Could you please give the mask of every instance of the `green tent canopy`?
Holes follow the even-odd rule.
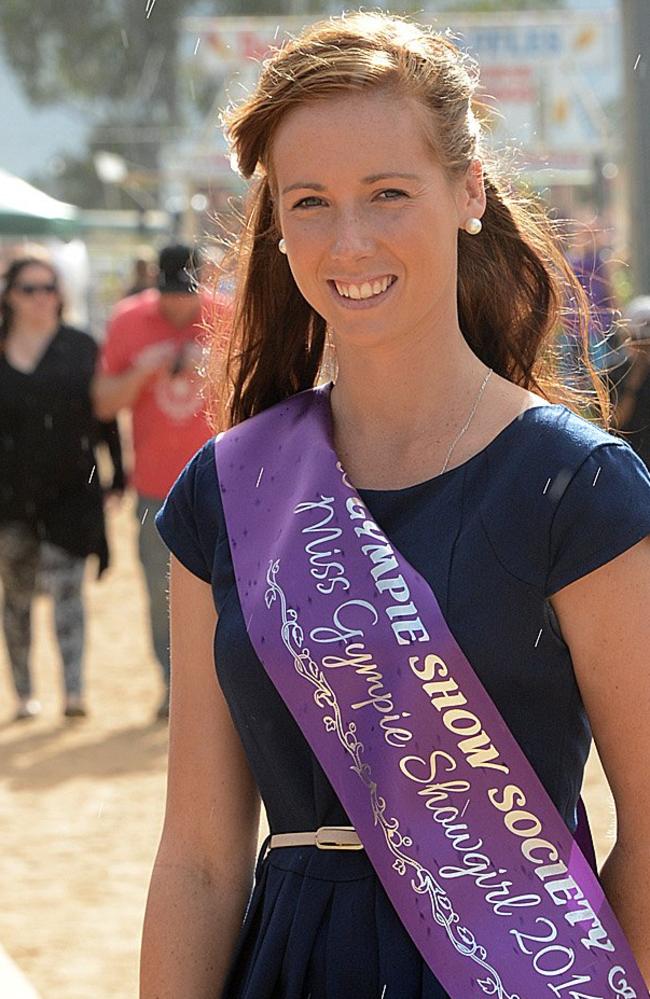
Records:
[[[58,201],[19,178],[5,171],[0,168],[0,235],[29,236],[53,235],[65,238],[75,235],[80,229],[79,211],[75,206]]]

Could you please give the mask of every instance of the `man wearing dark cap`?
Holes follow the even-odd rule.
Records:
[[[201,358],[200,339],[203,301],[199,291],[201,258],[198,250],[182,245],[169,245],[160,252],[158,288],[146,290],[119,303],[109,322],[94,390],[96,413],[102,419],[112,418],[119,410],[130,409],[132,416],[134,463],[132,482],[138,494],[137,516],[140,522],[139,552],[148,588],[153,647],[160,664],[166,692],[158,710],[158,718],[167,718],[169,708],[169,649],[166,587],[167,571],[167,553],[155,530],[154,518],[174,480],[192,455],[212,434],[203,414],[197,366]]]

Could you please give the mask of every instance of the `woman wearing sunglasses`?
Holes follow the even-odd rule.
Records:
[[[39,588],[53,596],[56,635],[63,665],[65,717],[84,717],[82,660],[84,635],[84,616],[81,592],[86,556],[97,554],[99,575],[108,564],[101,485],[95,470],[94,444],[101,434],[109,442],[115,473],[113,489],[123,489],[120,450],[116,427],[99,427],[92,411],[89,389],[98,349],[91,337],[62,323],[63,304],[57,274],[48,262],[32,257],[13,260],[6,273],[0,300],[0,572],[4,593],[3,626],[17,698],[16,721],[31,718],[40,712],[40,703],[34,698],[29,665],[32,599]]]

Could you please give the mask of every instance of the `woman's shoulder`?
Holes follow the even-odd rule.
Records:
[[[650,473],[628,443],[560,404],[529,408],[514,421],[487,452],[480,484],[480,517],[495,550],[514,575],[552,592],[618,554],[650,532]]]
[[[573,472],[598,449],[606,447],[629,452],[633,451],[627,443],[598,424],[573,411],[563,404],[541,404],[531,406],[520,413],[495,440],[496,445],[491,456],[502,462],[504,455],[513,474],[519,474],[522,468],[544,467],[549,471],[562,469],[564,473]]]
[[[231,426],[217,436],[217,450],[221,449],[222,453],[236,448],[243,453],[249,445],[258,446],[258,436],[261,430],[264,436],[272,438],[274,434],[284,434],[291,428],[304,426],[303,421],[306,415],[315,409],[326,410],[328,414],[324,425],[329,425],[329,398],[332,382],[326,382],[301,390],[278,400]]]
[[[91,334],[76,327],[64,323],[59,326],[57,334],[60,343],[69,348],[94,354],[98,352],[98,345],[96,340]]]
[[[216,525],[221,517],[221,503],[216,464],[214,454],[215,437],[211,437],[194,453],[180,472],[170,489],[163,505],[162,520],[173,510],[184,523],[208,524]]]
[[[215,486],[218,482],[217,468],[214,455],[217,436],[212,436],[200,447],[189,460],[177,479],[177,483],[182,483],[186,489],[190,489],[196,502],[200,502],[203,498],[208,499],[213,495]]]
[[[644,464],[627,442],[611,433],[597,423],[582,416],[562,404],[534,405],[520,413],[486,449],[482,487],[487,495],[499,502],[505,511],[519,511],[518,517],[525,511],[530,516],[526,521],[531,524],[554,517],[558,504],[564,501],[564,507],[580,498],[583,503],[586,489],[598,485],[598,497],[605,497],[625,484],[635,483],[639,489],[647,489],[650,478]]]
[[[604,444],[621,443],[620,439],[602,426],[598,421],[586,418],[563,404],[558,403],[534,406],[532,415],[545,430],[548,440],[555,438],[558,442],[562,441],[567,447],[580,449],[591,448]]]

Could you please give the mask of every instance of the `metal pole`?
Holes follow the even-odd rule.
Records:
[[[626,162],[628,177],[628,210],[631,251],[632,281],[635,293],[650,295],[650,0],[621,0],[623,23],[623,47],[625,86],[626,141]]]

